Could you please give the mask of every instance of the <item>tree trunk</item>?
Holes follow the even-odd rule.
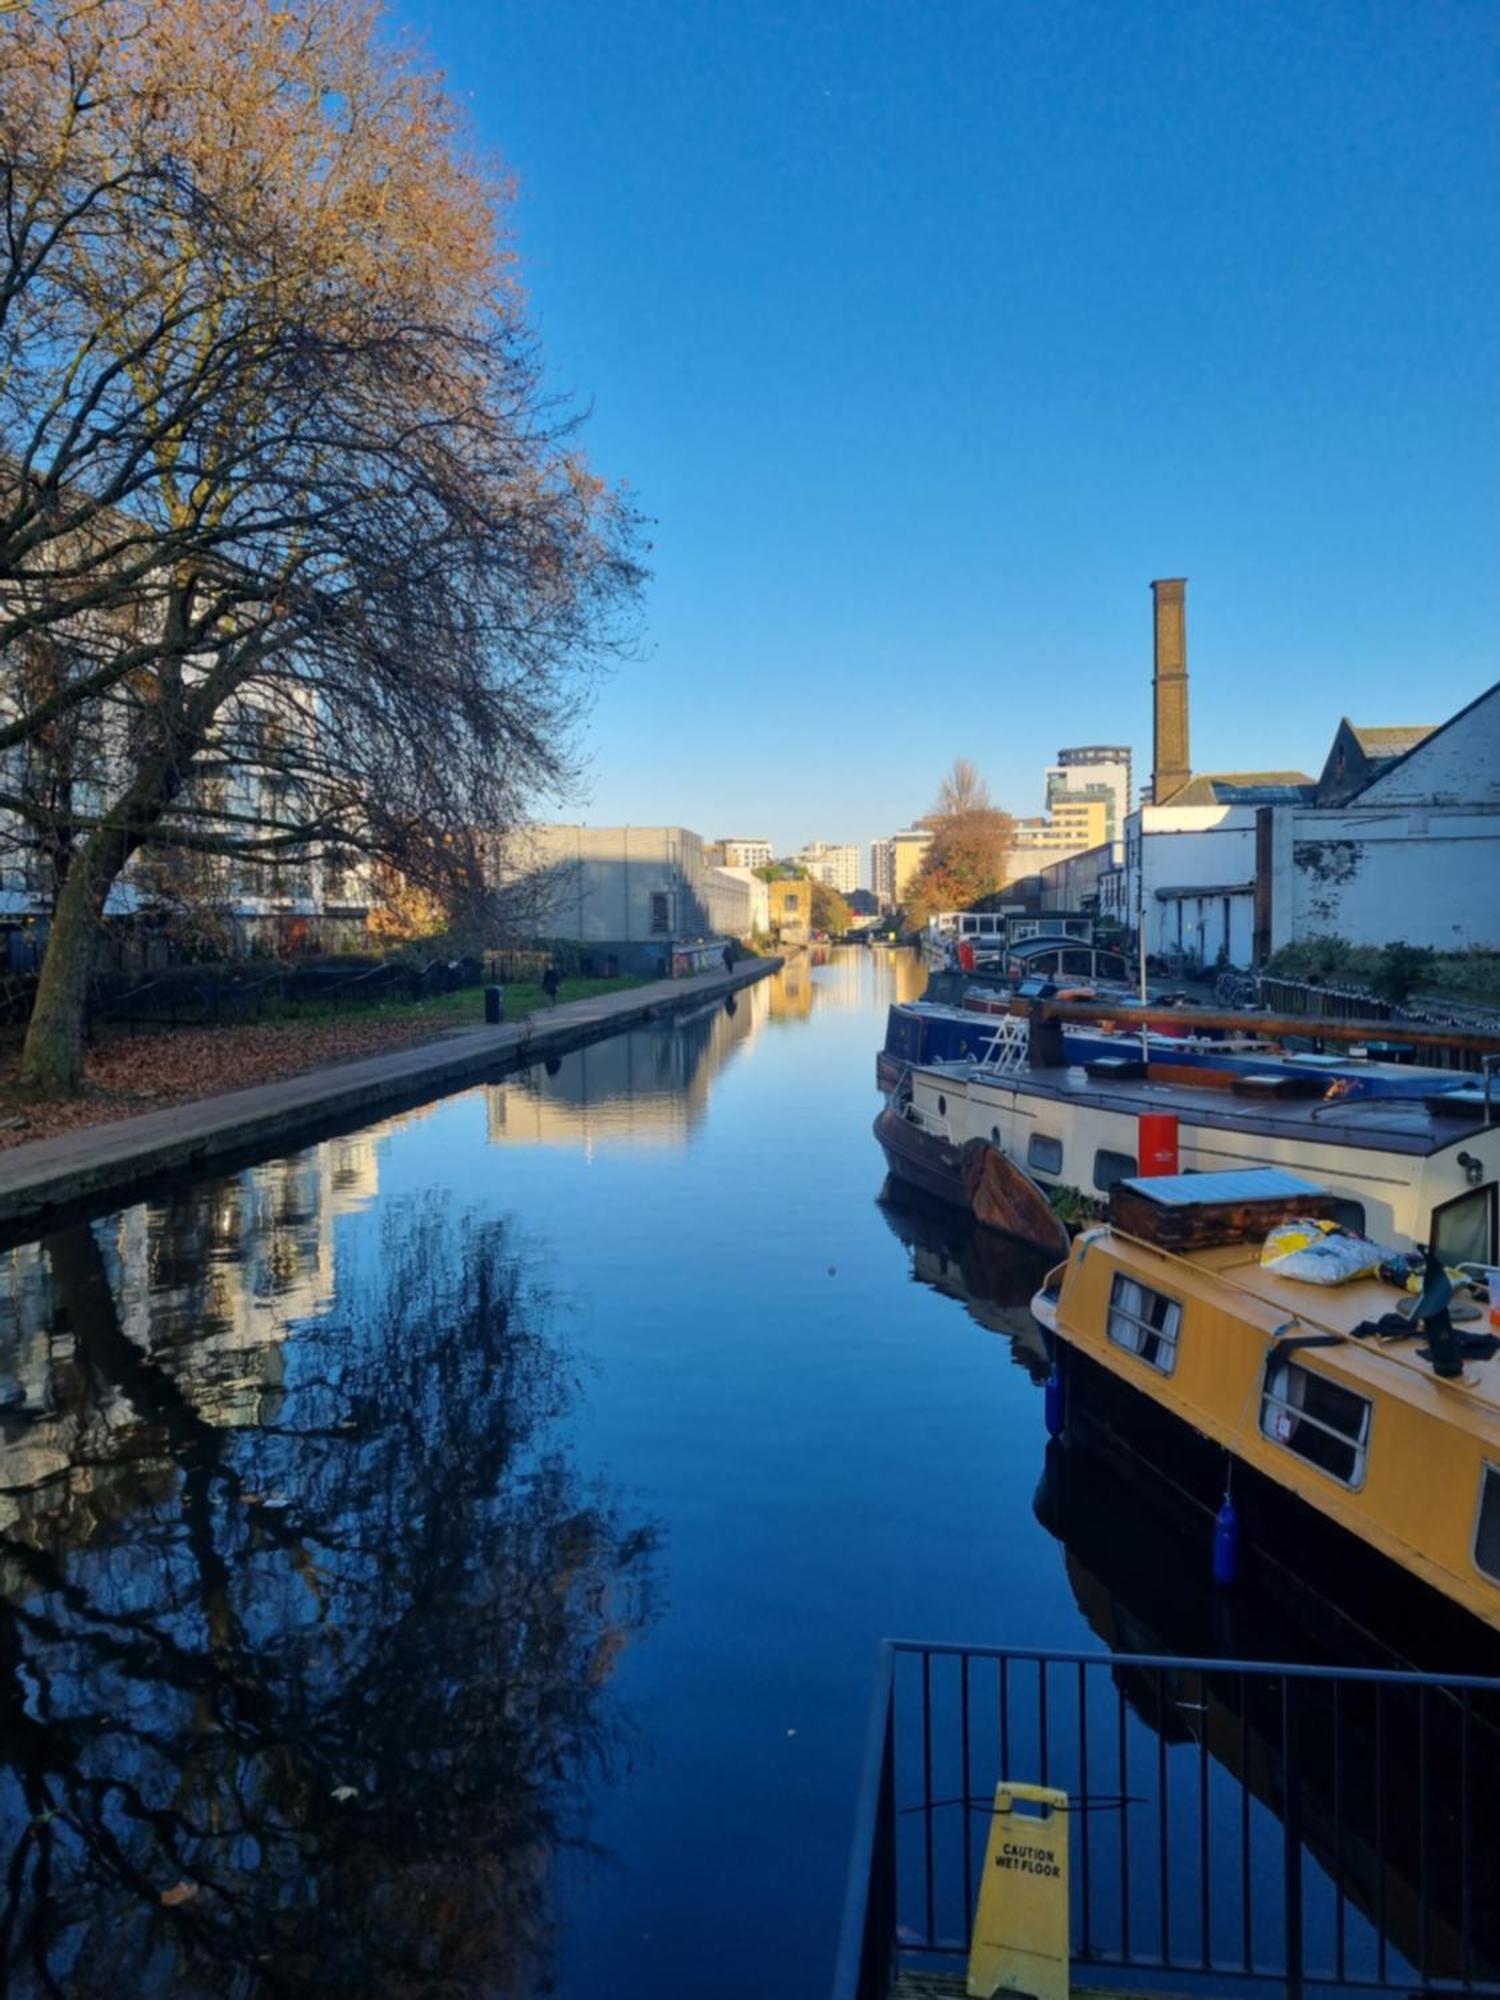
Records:
[[[82,1084],[82,1045],[88,985],[105,899],[124,857],[110,869],[107,854],[98,853],[99,868],[94,867],[96,847],[119,845],[119,836],[101,832],[92,838],[70,867],[56,902],[21,1060],[20,1081],[23,1092],[37,1097],[75,1094]]]
[[[146,760],[106,823],[97,827],[73,856],[57,898],[20,1065],[20,1086],[28,1096],[75,1095],[83,1081],[82,1050],[88,982],[107,896],[125,866],[176,795],[186,761],[181,749],[185,731],[163,732],[166,742]]]

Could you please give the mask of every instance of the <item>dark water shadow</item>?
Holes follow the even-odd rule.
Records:
[[[630,1754],[629,1728],[608,1694],[617,1655],[651,1620],[654,1527],[578,1476],[561,1427],[580,1391],[553,1296],[530,1248],[507,1226],[420,1200],[393,1203],[335,1274],[331,1240],[292,1172],[268,1202],[256,1176],[211,1182],[103,1225],[78,1224],[13,1255],[0,1361],[7,1464],[0,1496],[0,1703],[0,1952],[10,1992],[28,1995],[507,1995],[549,1990],[552,1879],[561,1846],[585,1838],[588,1787]],[[309,1253],[325,1263],[316,1307],[298,1318]]]

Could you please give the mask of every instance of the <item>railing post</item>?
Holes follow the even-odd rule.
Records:
[[[1295,1696],[1299,1684],[1295,1677],[1284,1675],[1282,1711],[1284,1922],[1287,2000],[1301,2000],[1303,1989],[1303,1924],[1300,1755]]]
[[[887,1640],[882,1646],[866,1737],[864,1767],[852,1845],[848,1885],[832,1991],[835,2000],[883,2000],[889,1988],[895,1942],[898,1886],[897,1881],[895,1778],[895,1646]]]

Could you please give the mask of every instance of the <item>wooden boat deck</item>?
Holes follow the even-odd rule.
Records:
[[[1209,1271],[1232,1288],[1243,1304],[1268,1307],[1266,1329],[1295,1320],[1294,1334],[1339,1336],[1343,1344],[1322,1350],[1321,1359],[1357,1387],[1378,1390],[1427,1407],[1440,1405],[1447,1420],[1494,1435],[1493,1415],[1500,1410],[1500,1352],[1487,1358],[1465,1357],[1462,1376],[1445,1382],[1417,1352],[1426,1345],[1426,1334],[1353,1336],[1353,1327],[1391,1313],[1403,1295],[1372,1276],[1336,1286],[1317,1286],[1264,1269],[1255,1246],[1240,1245],[1189,1253],[1187,1263]],[[1458,1334],[1487,1332],[1482,1318],[1457,1324]]]

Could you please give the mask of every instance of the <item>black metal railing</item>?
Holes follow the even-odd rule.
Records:
[[[1127,1975],[1163,1990],[1350,1994],[1379,1991],[1500,1995],[1500,1680],[1124,1654],[1086,1654],[887,1642],[879,1659],[833,2000],[877,2000],[901,1970],[960,1967],[968,1952],[995,1784],[1001,1779],[1054,1786],[1069,1795],[1071,1945],[1075,1978],[1108,1985]]]

